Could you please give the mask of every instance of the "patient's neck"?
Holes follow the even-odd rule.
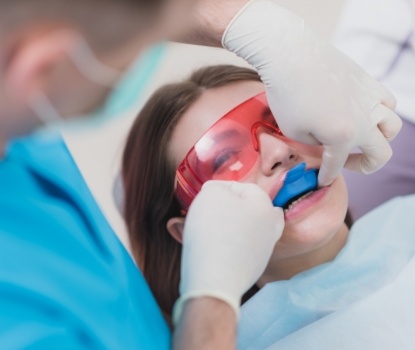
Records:
[[[272,258],[264,274],[257,283],[260,288],[264,286],[265,284],[273,281],[286,280],[301,272],[305,271],[314,267],[330,261],[334,259],[342,249],[346,243],[349,234],[349,230],[345,223],[343,224],[336,234],[332,238],[332,239],[325,244],[314,250],[301,255],[283,259],[272,261]]]

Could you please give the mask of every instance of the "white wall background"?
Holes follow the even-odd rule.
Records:
[[[116,232],[125,245],[129,248],[127,237],[123,221],[115,206],[112,195],[112,191],[114,179],[119,170],[120,154],[130,125],[135,116],[135,111],[127,115],[122,116],[96,129],[73,132],[64,132],[64,136],[71,151],[87,183],[101,208]],[[156,74],[146,94],[147,96],[159,86],[169,81],[178,79],[186,75],[191,71],[201,66],[222,63],[245,65],[246,63],[234,55],[222,49],[207,48],[180,44],[169,44],[167,51]],[[326,38],[330,38],[341,10],[344,0],[273,0],[278,4],[282,5],[303,17],[309,25]]]

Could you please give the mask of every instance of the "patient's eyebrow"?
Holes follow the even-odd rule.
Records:
[[[241,133],[235,129],[229,129],[215,135],[214,138],[215,142],[222,141],[227,139],[231,137],[239,136]]]

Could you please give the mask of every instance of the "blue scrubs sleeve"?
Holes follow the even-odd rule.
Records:
[[[169,349],[171,340],[170,331],[149,288],[140,272],[108,224],[84,182],[61,137],[46,138],[33,137],[13,143],[6,157],[0,161],[0,349]]]

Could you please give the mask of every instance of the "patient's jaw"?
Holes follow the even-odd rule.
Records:
[[[310,195],[296,203],[285,213],[285,226],[282,237],[278,242],[266,271],[262,279],[263,283],[276,279],[289,278],[294,274],[334,258],[344,245],[348,232],[344,222],[347,209],[347,190],[343,177],[339,176],[330,186],[319,189]],[[169,149],[169,156],[177,167],[189,151],[206,131],[225,114],[236,106],[265,90],[261,82],[243,81],[205,91],[199,99],[186,111],[174,130]],[[307,167],[319,169],[321,164],[322,147],[306,145],[287,138],[275,135],[269,132],[259,132],[257,136],[260,156],[249,173],[241,182],[256,183],[269,194],[271,200],[273,200],[283,184],[286,173],[299,163],[305,162]],[[253,232],[259,239],[262,232]],[[289,266],[293,267],[289,273]],[[282,267],[282,273],[278,267]]]

